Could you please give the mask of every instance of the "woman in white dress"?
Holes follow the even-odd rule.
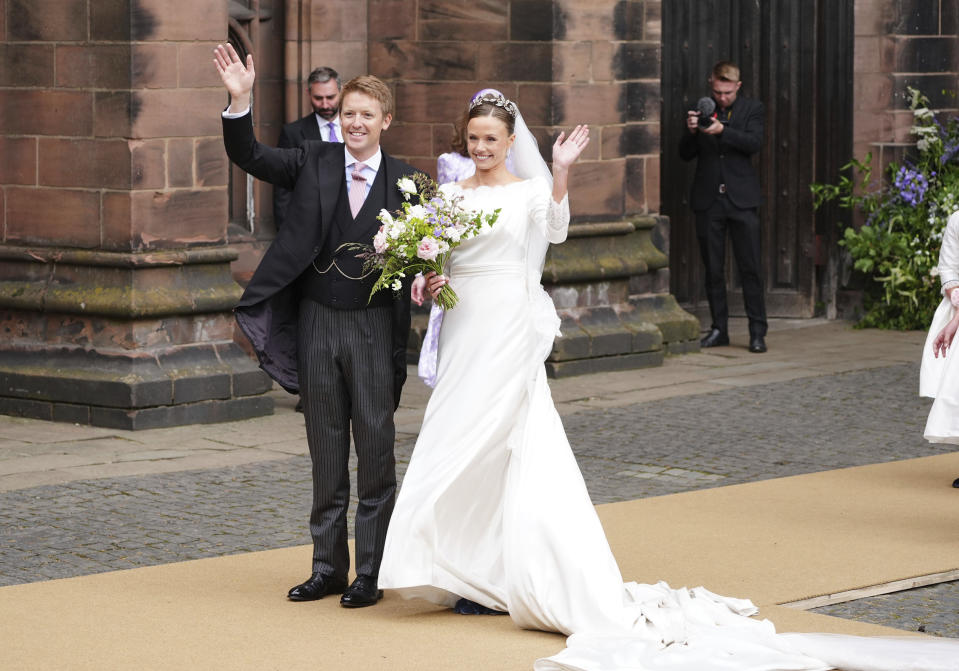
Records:
[[[959,358],[951,346],[959,324],[959,210],[949,217],[943,236],[938,267],[938,273],[943,297],[934,315],[923,350],[920,374],[920,395],[935,399],[929,414],[923,436],[930,442],[959,444]],[[959,477],[952,484],[959,489]]]
[[[477,174],[459,184],[442,187],[463,195],[466,208],[502,211],[491,230],[462,244],[453,252],[446,275],[420,278],[434,295],[447,280],[461,300],[446,316],[439,338],[437,379],[389,527],[379,581],[381,587],[451,607],[465,599],[492,611],[506,611],[519,627],[569,634],[565,651],[533,664],[540,671],[706,670],[825,670],[854,659],[846,668],[864,670],[959,669],[959,644],[934,640],[921,642],[923,664],[914,665],[916,644],[829,636],[776,634],[771,623],[748,618],[756,610],[749,601],[719,597],[702,588],[674,590],[665,585],[625,584],[592,504],[547,386],[544,363],[560,324],[551,301],[540,284],[546,248],[565,239],[569,218],[567,183],[570,167],[588,142],[588,129],[580,126],[554,143],[552,178],[515,104],[502,98],[480,99],[469,113],[468,142]],[[510,150],[519,178],[507,172],[504,162]]]

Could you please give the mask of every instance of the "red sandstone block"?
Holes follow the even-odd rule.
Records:
[[[422,0],[419,5],[418,27],[420,40],[502,41],[508,40],[509,27],[508,14],[508,5],[500,0]]]
[[[193,172],[194,156],[193,142],[192,138],[173,138],[167,141],[167,184],[168,188],[189,187],[194,186],[194,176]]]
[[[257,136],[263,138],[267,137],[265,128],[263,124],[272,121],[277,122],[276,130],[270,132],[270,138],[278,137],[281,124],[284,117],[285,105],[283,94],[283,82],[274,80],[270,81],[260,81],[255,92],[256,102]],[[224,109],[228,103],[228,95],[224,90],[222,94],[222,105]]]
[[[51,90],[5,90],[0,101],[0,132],[13,135],[45,135],[90,136],[92,131],[92,94],[88,92],[58,91]]]
[[[0,44],[0,86],[8,87],[52,87],[54,79],[54,46],[47,44],[42,45],[25,43],[11,44]]]
[[[883,59],[883,52],[887,49],[891,49],[893,44],[885,38],[875,37],[860,37],[855,39],[854,44],[854,71],[857,75],[867,73],[876,73],[881,72],[881,63]]]
[[[6,222],[5,193],[4,189],[0,186],[0,239],[5,240],[7,239]]]
[[[221,134],[221,113],[225,105],[225,93],[219,89],[190,89],[158,90],[148,89],[132,93],[133,105],[131,136],[137,138],[210,136]]]
[[[645,5],[646,9],[645,20],[644,41],[651,42],[661,42],[662,38],[662,0],[646,0]]]
[[[645,169],[644,169],[646,180],[645,192],[646,200],[646,208],[641,212],[648,213],[660,213],[661,201],[661,162],[656,158],[647,158],[643,158]]]
[[[312,2],[312,10],[310,18],[310,34],[313,40],[330,41],[365,41],[367,37],[366,29],[367,23],[367,3],[361,3],[354,0],[326,0],[322,2]]]
[[[131,88],[160,88],[165,89],[176,88],[178,83],[178,76],[177,45],[168,43],[141,43],[132,45]]]
[[[854,31],[856,36],[877,36],[886,33],[885,24],[893,19],[893,13],[887,3],[874,0],[855,0],[854,7]]]
[[[520,86],[515,97],[510,96],[518,105],[527,124],[531,126],[538,125],[551,125],[555,116],[553,97],[553,86],[545,84],[525,84]]]
[[[888,74],[863,74],[855,76],[853,96],[855,110],[866,110],[871,115],[875,109],[886,109],[891,106],[892,100],[893,80]]]
[[[867,146],[871,143],[893,141],[894,137],[892,113],[871,110],[866,113],[857,114],[853,115],[853,140],[856,145]],[[872,149],[867,148],[864,152],[852,154],[861,159]]]
[[[88,19],[87,8],[87,0],[9,0],[6,28],[8,41],[78,41],[86,39]]]
[[[626,162],[625,207],[626,212],[633,213],[642,212],[646,212],[646,190],[645,159],[641,158],[629,158]]]
[[[593,84],[591,85],[558,85],[553,87],[554,109],[554,124],[587,123],[593,125],[618,124],[624,122],[626,109],[625,84]]]
[[[193,0],[137,0],[131,7],[132,38],[136,41],[225,41],[227,34],[228,19],[227,2],[197,2]]]
[[[626,127],[622,125],[614,126],[591,127],[591,145],[595,144],[599,145],[601,149],[599,158],[606,160],[621,158],[625,156],[624,148],[625,144],[624,131]]]
[[[112,89],[130,87],[130,77],[131,49],[129,45],[86,45],[82,46],[68,45],[58,45],[56,55],[56,83],[58,87],[79,88],[105,88]]]
[[[179,88],[197,88],[210,86],[220,88],[222,84],[219,76],[213,64],[212,53],[218,42],[200,42],[196,43],[183,43],[178,45],[179,79]],[[268,68],[270,64],[265,60],[265,54],[261,55],[255,55],[258,74],[257,80],[261,88],[267,80],[258,75],[261,70],[265,73],[269,72]]]
[[[131,186],[136,189],[156,189],[163,188],[166,183],[166,140],[130,140],[129,144],[131,155]]]
[[[398,121],[446,123],[452,123],[479,87],[475,82],[462,83],[414,82],[401,81],[396,84],[394,93],[397,109],[394,119]]]
[[[552,80],[557,82],[574,83],[588,82],[592,77],[592,44],[588,42],[553,42],[552,47]]]
[[[381,40],[410,40],[415,39],[415,19],[416,5],[406,0],[370,0],[367,4],[369,13],[368,20],[368,35],[371,45]]]
[[[37,184],[37,138],[19,138],[0,136],[0,179],[0,184],[33,185]]]
[[[614,29],[614,15],[608,3],[600,2],[593,0],[565,0],[561,11],[554,21],[560,25],[560,32],[565,40],[599,40],[604,39],[613,40],[618,38]]]
[[[228,173],[229,163],[221,137],[197,139],[195,147],[196,161],[195,173],[196,177],[196,185],[205,187],[216,186],[226,186],[228,182]]]
[[[431,152],[432,129],[430,125],[421,123],[405,123],[392,125],[382,136],[382,143],[387,153],[399,156],[415,156],[431,158],[436,158]]]
[[[39,141],[38,156],[38,177],[40,185],[49,186],[107,188],[130,188],[130,152],[127,142],[121,139],[99,140],[47,138],[40,137]]]
[[[369,71],[384,79],[400,78],[407,80],[469,80],[489,78],[499,76],[495,71],[491,74],[479,74],[476,65],[476,43],[468,43],[392,41],[384,41],[370,44],[369,57]]]
[[[616,43],[608,41],[594,41],[590,43],[592,53],[591,58],[592,76],[593,82],[608,82],[616,79],[617,54],[620,45]]]
[[[6,0],[0,0],[0,40],[7,40],[6,29],[6,8],[5,6]]]
[[[113,192],[104,191],[102,198],[101,248],[118,251],[128,251],[133,249],[131,209],[132,193],[128,191]]]
[[[131,240],[135,249],[181,247],[186,245],[223,242],[226,237],[226,226],[228,217],[226,189],[182,190],[133,192],[131,203]]]
[[[437,157],[441,154],[447,152],[452,151],[451,144],[454,132],[454,125],[450,123],[433,124],[431,133],[432,143],[431,155]]]
[[[576,165],[571,173],[570,188],[570,203],[573,217],[621,217],[624,211],[625,169],[626,161],[622,159],[613,161],[584,162]]]
[[[415,168],[415,169],[424,173],[435,179],[437,174],[436,171],[436,161],[432,158],[418,157],[408,158],[407,162]]]
[[[94,41],[129,41],[131,33],[131,15],[130,0],[96,0],[90,3],[90,39]]]
[[[100,239],[99,230],[100,211],[99,194],[94,191],[73,190],[50,188],[6,187],[6,243],[45,244],[55,243],[59,245],[88,248],[97,247]]]
[[[367,58],[368,46],[366,40],[358,40],[354,41],[312,41],[305,44],[308,55],[304,77],[304,81],[313,64],[322,65],[328,65],[338,71],[344,84],[355,76],[368,73]],[[287,47],[295,47],[295,44],[288,44]]]
[[[132,93],[128,91],[113,91],[109,92],[95,92],[93,116],[93,135],[100,137],[129,137],[131,133],[131,127],[134,111],[132,100]]]
[[[552,80],[553,51],[551,43],[511,43],[507,42],[502,44],[484,45],[476,50],[477,76],[481,79],[491,79],[498,78],[519,81],[548,82]]]

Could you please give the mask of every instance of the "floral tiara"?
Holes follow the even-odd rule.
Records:
[[[511,118],[515,119],[517,115],[518,111],[516,104],[510,100],[501,95],[496,95],[487,93],[472,100],[469,107],[470,111],[479,105],[486,103],[491,104],[504,109],[508,113]]]

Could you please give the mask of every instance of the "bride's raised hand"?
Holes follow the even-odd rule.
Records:
[[[247,101],[255,79],[255,73],[252,55],[247,55],[245,65],[231,44],[217,45],[214,51],[214,63],[222,81],[230,94],[232,99],[238,102]]]
[[[555,168],[567,169],[575,162],[589,142],[589,130],[587,125],[577,125],[570,133],[568,137],[562,131],[553,146],[552,161]]]

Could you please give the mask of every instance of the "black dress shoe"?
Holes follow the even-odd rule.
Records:
[[[713,328],[707,335],[700,340],[700,348],[707,348],[728,345],[729,343],[729,339],[728,334],[715,328]]]
[[[320,599],[329,594],[342,594],[346,588],[346,579],[336,579],[329,576],[325,576],[319,573],[314,573],[308,580],[290,589],[288,593],[288,598],[293,601],[311,601]]]
[[[478,603],[461,597],[454,606],[454,612],[458,614],[467,615],[507,615],[507,612],[493,609],[482,605]]]
[[[753,353],[765,353],[767,349],[766,345],[762,336],[751,337],[749,347],[749,351]]]
[[[340,599],[341,606],[352,608],[365,607],[375,605],[383,596],[383,591],[378,589],[376,578],[369,576],[359,575],[353,582]]]
[[[958,478],[953,482],[952,486],[955,488],[959,488],[959,478]]]
[[[299,398],[294,408],[295,412],[303,413],[304,412],[303,407],[303,403],[302,398]]]

